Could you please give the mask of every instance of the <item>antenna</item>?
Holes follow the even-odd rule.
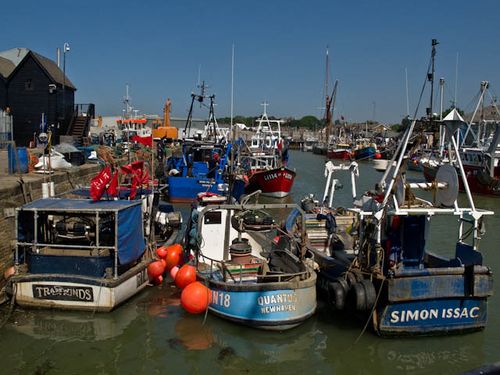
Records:
[[[124,118],[128,118],[133,109],[134,108],[130,105],[131,99],[129,95],[129,85],[127,82],[126,87],[126,95],[123,100],[123,102],[125,106],[124,114]]]
[[[408,79],[408,74],[407,69],[405,66],[405,71],[406,89],[406,99],[407,115],[408,119],[410,117],[409,100],[409,96]]]
[[[458,62],[459,54],[457,51],[456,57],[456,61],[455,78],[455,83],[454,100],[453,107],[456,107],[457,105],[457,91],[458,73]]]
[[[267,106],[269,106],[269,103],[265,101],[261,103],[261,107],[262,106],[264,107],[263,116],[267,116]]]
[[[197,87],[201,86],[200,85],[201,73],[201,64],[199,64],[198,69],[198,74]]]
[[[232,51],[231,70],[231,97],[230,122],[231,128],[232,130],[233,122],[233,117],[234,97],[234,42],[232,45]]]

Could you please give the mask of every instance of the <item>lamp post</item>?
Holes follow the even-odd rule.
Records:
[[[62,100],[63,110],[63,120],[65,125],[66,117],[65,98],[66,75],[65,73],[66,59],[66,53],[70,51],[70,47],[69,43],[65,42],[63,46],[63,96]]]

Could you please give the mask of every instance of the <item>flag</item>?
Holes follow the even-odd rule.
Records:
[[[146,170],[145,171],[141,178],[141,184],[143,185],[147,185],[149,183],[150,177],[149,172],[150,171]]]
[[[98,175],[91,180],[90,185],[90,195],[94,201],[98,201],[101,197],[106,189],[106,186],[110,181],[112,177],[111,174],[111,170],[110,166],[106,166],[106,167],[102,169]]]
[[[119,175],[119,172],[120,171],[116,170],[110,183],[108,187],[107,192],[112,196],[118,196]]]
[[[138,179],[136,175],[135,174],[132,180],[130,191],[129,199],[132,200],[135,198],[137,190],[137,187]]]
[[[135,174],[137,170],[142,170],[144,165],[144,162],[142,161],[136,161],[126,165],[120,167],[123,174]]]
[[[130,139],[134,142],[135,142],[143,144],[143,145],[148,147],[152,147],[152,136],[140,137],[142,136],[135,135]]]

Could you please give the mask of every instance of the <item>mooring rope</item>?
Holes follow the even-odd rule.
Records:
[[[16,289],[17,288],[15,283],[13,283],[13,293],[10,302],[10,304],[8,312],[5,318],[0,324],[0,330],[4,327],[10,318],[13,312],[15,307],[15,303]]]

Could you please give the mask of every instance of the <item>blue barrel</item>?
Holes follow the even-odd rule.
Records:
[[[8,146],[8,168],[9,174],[18,173],[28,173],[28,169],[29,161],[28,152],[26,147],[13,147],[10,143]],[[17,159],[16,157],[15,150],[17,150]]]

